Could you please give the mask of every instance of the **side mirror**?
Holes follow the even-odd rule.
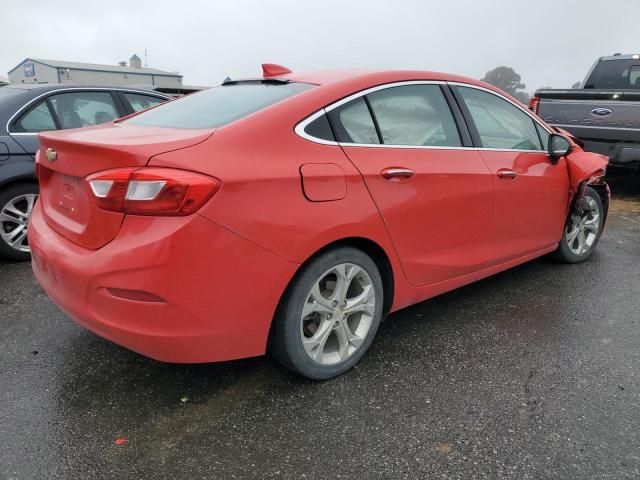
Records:
[[[548,147],[548,154],[553,164],[557,164],[560,158],[565,156],[569,154],[572,150],[572,146],[568,139],[562,135],[556,134],[551,134],[549,138]]]

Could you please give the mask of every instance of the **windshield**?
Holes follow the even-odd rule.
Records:
[[[214,128],[227,124],[313,87],[313,85],[304,83],[274,83],[261,81],[224,84],[162,105],[127,120],[125,122],[137,125],[176,128],[191,128],[195,129]]]
[[[593,89],[640,89],[640,60],[636,59],[621,59],[619,60],[607,60],[599,62],[586,82],[584,88]]]

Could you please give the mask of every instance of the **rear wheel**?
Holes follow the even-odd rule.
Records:
[[[0,192],[0,256],[12,260],[25,261],[30,259],[30,249],[27,238],[28,222],[38,196],[38,186],[30,183],[11,185]]]
[[[327,379],[345,372],[359,361],[372,343],[382,316],[383,298],[383,288],[380,274],[374,262],[360,250],[349,247],[339,247],[319,255],[303,268],[285,294],[277,313],[270,341],[270,353],[286,367],[310,379]]]
[[[589,258],[595,249],[601,235],[604,223],[604,211],[601,199],[598,193],[592,187],[587,187],[585,192],[583,212],[573,212],[568,219],[565,225],[564,234],[557,251],[555,255],[558,260],[569,263],[576,263],[581,262]]]

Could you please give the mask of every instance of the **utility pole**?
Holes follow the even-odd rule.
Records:
[[[145,61],[144,65],[146,69],[148,67],[147,58],[147,50],[145,47],[144,52],[144,57]]]

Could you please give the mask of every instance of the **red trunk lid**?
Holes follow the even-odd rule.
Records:
[[[40,186],[40,200],[46,222],[60,234],[77,244],[90,249],[98,249],[116,237],[124,218],[124,214],[105,211],[97,208],[91,197],[91,193],[85,178],[94,173],[105,170],[124,167],[142,167],[155,155],[192,146],[203,141],[212,134],[212,130],[175,129],[135,126],[124,123],[97,127],[40,134],[41,147],[38,156],[38,167]]]

